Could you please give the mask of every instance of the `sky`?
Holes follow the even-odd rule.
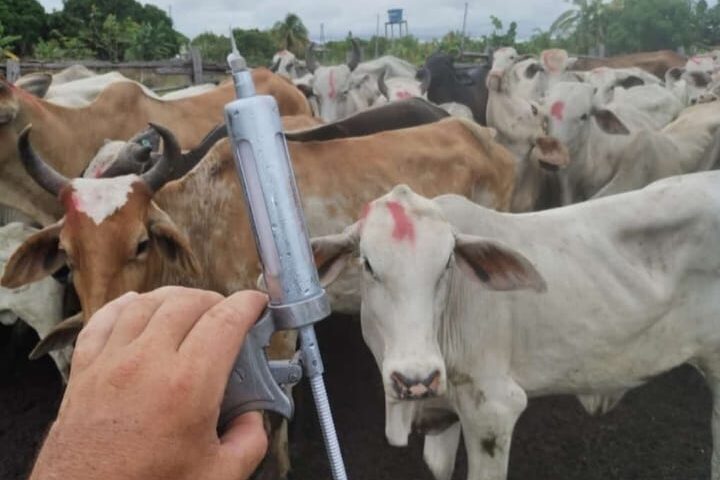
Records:
[[[380,30],[383,35],[388,8],[403,8],[405,18],[408,22],[409,33],[423,39],[438,37],[453,29],[461,30],[465,1],[455,0],[402,0],[398,1],[378,0],[267,0],[254,1],[244,0],[139,0],[143,3],[151,3],[170,12],[177,30],[191,38],[205,31],[226,33],[229,27],[267,29],[290,12],[298,14],[310,32],[311,39],[320,40],[321,24],[324,24],[325,40],[334,40],[344,38],[350,30],[354,35],[364,38],[375,35],[378,13],[380,16]],[[472,38],[491,32],[490,15],[495,15],[503,21],[505,28],[511,20],[518,22],[518,38],[528,38],[536,28],[547,28],[559,15],[571,6],[562,0],[485,0],[468,2],[467,32]],[[48,12],[62,9],[62,0],[39,0]]]

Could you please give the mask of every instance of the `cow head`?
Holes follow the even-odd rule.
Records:
[[[565,144],[572,158],[579,153],[583,146],[587,144],[592,128],[598,128],[607,134],[616,135],[627,135],[631,132],[616,115],[613,111],[602,107],[597,107],[594,100],[595,89],[590,84],[570,82],[559,82],[552,87],[548,93],[546,101],[548,134]]]
[[[378,78],[378,88],[383,97],[389,102],[403,100],[415,97],[423,97],[424,93],[421,81],[415,79],[403,77],[397,77],[386,79],[386,73],[384,70]]]
[[[14,288],[40,279],[67,265],[72,271],[73,283],[80,299],[85,321],[104,304],[128,291],[140,291],[146,289],[147,279],[168,269],[189,272],[197,271],[197,261],[190,248],[189,241],[168,215],[153,202],[153,195],[169,181],[182,176],[202,158],[194,150],[182,156],[178,142],[169,131],[157,125],[153,125],[163,139],[165,151],[162,159],[151,169],[141,175],[130,174],[114,178],[85,178],[67,179],[48,166],[32,149],[29,140],[29,126],[19,135],[18,148],[23,163],[30,176],[43,188],[58,198],[64,207],[65,215],[61,220],[30,237],[21,245],[9,260],[0,284],[5,287]]]
[[[312,44],[309,52],[308,67],[313,71],[314,75],[312,82],[312,92],[317,102],[320,116],[324,121],[328,122],[343,118],[371,106],[379,94],[372,78],[368,75],[354,75],[353,72],[360,62],[360,48],[356,40],[352,39],[352,49],[348,63],[334,66],[319,66],[314,58]]]
[[[488,89],[511,94],[527,99],[539,99],[543,96],[548,84],[550,77],[557,78],[564,73],[567,62],[567,52],[558,49],[545,51],[542,53],[540,61],[528,55],[518,55],[514,48],[507,47],[498,50],[493,57],[492,68],[487,77],[486,81]]]
[[[295,55],[291,52],[287,50],[280,50],[273,57],[270,70],[275,73],[283,76],[291,80],[299,77],[299,64]]]
[[[437,204],[414,193],[409,187],[401,185],[366,207],[359,221],[347,228],[343,233],[312,239],[312,246],[321,281],[326,285],[338,277],[344,266],[351,261],[358,262],[363,267],[361,318],[363,337],[373,354],[381,372],[387,403],[392,404],[445,394],[448,380],[444,354],[456,339],[447,337],[454,312],[447,309],[451,302],[452,288],[458,285],[458,276],[465,275],[486,289],[503,291],[530,288],[540,291],[545,288],[543,279],[522,255],[496,241],[457,233],[445,219]],[[386,431],[392,444],[403,444],[408,440],[392,431],[393,419],[386,418]]]

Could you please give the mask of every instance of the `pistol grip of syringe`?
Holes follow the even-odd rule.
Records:
[[[267,308],[247,335],[229,378],[222,403],[218,426],[220,431],[224,431],[231,421],[238,416],[249,411],[271,411],[279,414],[288,419],[293,416],[293,402],[285,393],[272,376],[265,349],[269,343],[270,337],[275,332],[271,311]]]

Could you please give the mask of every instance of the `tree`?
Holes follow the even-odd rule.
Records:
[[[126,52],[126,56],[128,60],[158,60],[172,57],[178,51],[179,45],[177,33],[170,26],[163,22],[155,24],[144,23],[136,30],[131,43]]]
[[[506,33],[502,33],[503,27],[502,21],[497,17],[491,15],[491,22],[494,28],[492,33],[484,38],[486,44],[494,48],[505,46],[511,46],[515,45],[517,32],[517,22],[511,22]]]
[[[617,6],[619,2],[607,4],[600,0],[565,0],[575,6],[559,16],[550,27],[550,35],[559,37],[572,36],[577,50],[582,51],[589,51],[604,45],[605,41],[608,19],[608,9]]]
[[[251,66],[266,66],[270,64],[272,58],[276,51],[274,47],[273,36],[270,31],[263,31],[256,29],[242,30],[244,29],[234,29],[233,33],[240,52]],[[230,45],[228,42],[226,56],[230,51]]]
[[[279,21],[275,23],[272,29],[272,34],[276,41],[278,49],[287,49],[298,55],[302,54],[309,43],[308,31],[300,18],[295,13],[288,13],[283,21]]]
[[[6,57],[14,59],[16,58],[11,49],[13,43],[19,39],[19,36],[5,35],[4,26],[0,22],[0,60]]]
[[[222,35],[218,35],[211,32],[205,32],[195,37],[191,42],[191,46],[198,48],[204,60],[220,63],[225,62],[228,54],[230,53],[231,43],[229,37]]]
[[[41,4],[34,0],[2,0],[0,3],[0,23],[4,27],[5,35],[14,37],[7,47],[12,47],[15,52],[21,55],[26,55],[30,53],[34,44],[40,39],[45,30],[45,11]]]
[[[620,8],[612,12],[609,19],[607,45],[612,54],[628,52],[647,51],[665,49],[676,49],[681,46],[688,47],[700,41],[696,30],[693,4],[686,0],[625,0]]]

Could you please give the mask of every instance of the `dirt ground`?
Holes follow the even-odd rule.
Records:
[[[551,397],[533,400],[516,427],[511,454],[509,479],[514,480],[709,480],[711,441],[709,422],[711,406],[710,394],[700,375],[690,367],[680,367],[629,393],[615,410],[602,417],[589,417],[573,397]],[[326,365],[326,380],[350,479],[376,480],[403,479],[433,480],[422,461],[422,440],[413,437],[408,448],[387,447],[384,437],[382,392],[379,375],[369,352],[363,344],[358,323],[346,317],[334,317],[320,324],[318,331]],[[15,363],[9,360],[10,329],[0,326],[0,480],[24,479],[40,442],[59,403],[61,384],[52,364],[47,358],[36,362],[18,362],[17,358],[32,347],[33,339],[27,337],[14,355]],[[304,385],[302,404],[291,431],[294,480],[315,480],[329,478],[324,449],[314,413],[308,387]],[[464,479],[466,469],[464,452],[458,458],[455,479]]]

